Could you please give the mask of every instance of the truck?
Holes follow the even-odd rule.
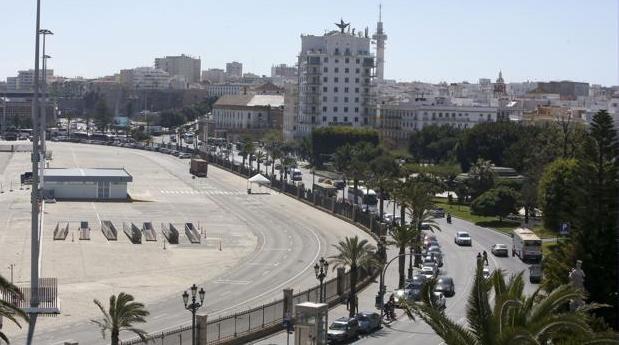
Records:
[[[513,241],[513,253],[519,257],[524,262],[538,263],[541,262],[542,256],[542,241],[532,230],[525,228],[515,228],[512,235]]]
[[[208,163],[206,160],[197,158],[192,158],[190,164],[190,174],[191,174],[198,177],[207,177],[208,167]]]

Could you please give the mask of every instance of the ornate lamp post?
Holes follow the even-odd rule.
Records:
[[[189,299],[190,295],[186,290],[182,295],[183,301],[186,309],[192,312],[192,345],[196,345],[196,334],[195,330],[196,326],[196,313],[199,308],[204,304],[205,290],[201,287],[198,293],[198,288],[194,283],[190,288],[191,294],[191,303],[189,303]],[[200,301],[198,302],[196,297],[197,293],[199,296]]]
[[[329,264],[328,264],[327,260],[324,259],[324,257],[320,257],[322,258],[316,263],[314,267],[316,278],[319,280],[320,284],[320,292],[319,301],[320,303],[324,303],[326,298],[326,294],[324,291],[323,282],[327,275],[328,269]]]

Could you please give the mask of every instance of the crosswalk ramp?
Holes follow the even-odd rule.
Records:
[[[193,190],[187,189],[173,190],[169,190],[165,189],[159,191],[163,194],[176,195],[199,195],[197,194],[204,195],[226,195],[230,196],[239,195],[247,195],[246,191],[232,191],[210,190]]]

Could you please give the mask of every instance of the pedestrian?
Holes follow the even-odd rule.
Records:
[[[487,252],[484,249],[482,256],[483,254],[483,260],[486,266],[488,266],[489,265]]]
[[[477,261],[478,263],[482,261],[482,256],[480,252],[478,252],[477,255]]]
[[[349,296],[347,295],[345,296],[346,302],[346,309],[349,310],[350,310],[350,304],[351,300]]]
[[[512,257],[515,257],[515,246],[513,246],[512,249]]]

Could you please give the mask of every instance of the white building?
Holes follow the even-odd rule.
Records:
[[[222,83],[218,84],[211,84],[206,86],[208,96],[213,96],[220,97],[226,95],[246,95],[249,91],[251,86],[247,84],[235,83]]]
[[[298,120],[298,85],[292,83],[290,84],[285,84],[284,89],[284,100],[283,123],[283,137],[285,141],[291,141],[297,138],[298,130],[297,132]]]
[[[132,69],[120,70],[120,82],[126,87],[145,90],[160,89],[167,89],[171,87],[170,83],[172,79],[168,73],[162,70],[150,67],[139,67]]]
[[[282,116],[284,105],[284,95],[226,95],[219,98],[213,106],[212,113],[215,124],[215,128],[216,136],[223,137],[231,137],[231,135],[248,134],[254,132],[263,132],[267,130],[273,129],[281,131],[282,127]]]
[[[26,70],[18,71],[17,77],[7,77],[7,90],[12,91],[18,90],[23,91],[32,91],[34,87],[34,69],[30,69]],[[46,72],[47,78],[47,82],[51,83],[53,76],[53,69],[47,69]],[[40,82],[43,80],[42,69],[39,73]]]
[[[432,125],[447,125],[462,129],[469,128],[483,122],[493,122],[497,121],[497,108],[486,106],[460,106],[452,104],[442,97],[429,101],[424,98],[418,98],[411,102],[401,103],[394,105],[381,105],[380,109],[378,125],[382,138],[397,146],[407,145],[406,144],[411,133]]]
[[[225,81],[226,75],[224,70],[222,69],[213,68],[202,72],[202,81],[207,81],[211,83],[222,83]]]
[[[243,75],[243,67],[242,63],[237,62],[233,61],[234,62],[226,63],[226,77],[230,79],[240,79]]]
[[[342,22],[338,26],[340,30],[332,31],[321,36],[309,35],[301,35],[302,46],[298,61],[299,71],[298,87],[299,91],[299,107],[298,126],[299,136],[308,136],[313,128],[329,126],[373,126],[375,114],[375,92],[372,77],[372,73],[374,66],[374,58],[370,51],[370,39],[366,30],[365,34],[350,32],[349,24]]]
[[[172,76],[183,76],[187,83],[196,83],[200,81],[201,61],[199,58],[194,58],[183,54],[179,56],[167,56],[163,58],[155,58],[155,68],[168,72]]]

